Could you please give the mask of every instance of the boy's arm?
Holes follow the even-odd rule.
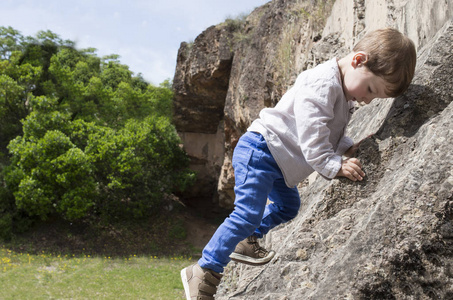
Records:
[[[299,145],[306,161],[312,168],[324,177],[331,179],[336,177],[342,166],[342,154],[339,148],[335,151],[329,139],[331,132],[327,125],[334,117],[335,100],[344,98],[339,94],[343,94],[341,87],[336,88],[313,88],[313,85],[323,86],[323,81],[322,79],[310,86],[306,86],[298,91],[294,107],[294,113],[296,117],[297,136]],[[351,146],[352,140],[347,139],[341,151],[344,152]]]
[[[354,147],[354,143],[350,138],[343,136],[335,152],[329,138],[331,133],[327,123],[336,117],[334,112],[335,102],[339,99],[343,99],[343,91],[341,86],[330,86],[321,79],[314,82],[312,86],[306,86],[295,94],[296,98],[294,109],[294,113],[296,117],[297,138],[306,162],[316,171],[326,178],[334,178],[340,176],[346,177],[353,181],[362,180],[365,175],[361,168],[360,162],[355,158],[342,160],[342,155],[346,152],[351,155],[358,147]],[[317,85],[320,88],[312,88]]]
[[[344,136],[341,138],[336,151],[339,155],[344,155],[348,157],[351,157],[355,152],[350,155],[345,154],[352,149],[350,148],[354,146],[355,146],[353,140],[350,138],[346,136]]]

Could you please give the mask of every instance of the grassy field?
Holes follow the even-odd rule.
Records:
[[[184,299],[183,287],[180,278],[180,270],[193,262],[191,258],[178,257],[164,258],[132,255],[128,257],[119,258],[103,257],[92,257],[88,255],[53,255],[43,252],[37,255],[16,252],[5,248],[0,248],[0,299],[152,299]]]

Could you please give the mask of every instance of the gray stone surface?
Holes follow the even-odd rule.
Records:
[[[351,0],[322,1],[274,0],[252,12],[244,22],[237,26],[221,24],[210,28],[197,38],[190,50],[186,44],[181,46],[175,78],[175,119],[185,144],[200,143],[201,147],[194,147],[191,154],[200,171],[217,193],[214,197],[221,206],[232,207],[234,174],[231,165],[231,155],[237,140],[263,107],[275,105],[299,72],[335,56],[341,56],[349,51],[353,43],[368,31],[385,26],[395,27],[413,38],[418,48],[418,65],[413,83],[404,95],[395,99],[380,99],[355,111],[347,134],[362,143],[358,153],[368,177],[362,182],[354,183],[345,179],[326,180],[315,174],[299,186],[303,203],[296,219],[271,231],[265,238],[265,246],[278,251],[271,264],[261,267],[250,267],[234,263],[228,265],[217,299],[453,299],[453,134],[453,54],[453,2],[440,0],[379,0],[373,1]]]
[[[228,266],[219,299],[453,299],[453,176],[452,168],[453,154],[453,97],[452,90],[453,56],[451,51],[453,44],[453,26],[450,21],[420,55],[421,59],[413,84],[404,96],[388,101],[391,106],[378,104],[360,109],[355,115],[350,130],[352,135],[362,136],[361,123],[368,123],[373,136],[364,139],[357,156],[364,164],[367,177],[364,182],[354,183],[345,179],[328,181],[319,177],[310,185],[301,189],[303,204],[297,219],[270,232],[266,238],[266,245],[279,253],[269,265],[259,268],[247,267],[232,263]],[[386,116],[382,122],[372,122],[378,111],[385,112]]]

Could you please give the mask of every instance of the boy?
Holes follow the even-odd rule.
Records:
[[[202,257],[197,263],[182,270],[181,275],[185,290],[187,300],[202,299],[213,299],[224,268],[231,258],[236,261],[253,265],[261,265],[270,261],[275,253],[259,246],[257,240],[274,227],[292,219],[297,215],[300,205],[300,198],[296,185],[315,170],[326,178],[345,177],[353,181],[361,181],[365,175],[358,159],[351,157],[359,146],[343,134],[349,121],[354,102],[368,104],[375,98],[396,97],[405,91],[413,78],[416,62],[416,52],[413,42],[395,29],[386,28],[369,33],[355,46],[352,52],[342,59],[332,59],[312,69],[302,72],[298,77],[295,84],[282,98],[274,108],[265,108],[240,139],[233,153],[233,166],[235,173],[235,209],[219,227],[203,251]],[[267,199],[272,203],[266,206]]]

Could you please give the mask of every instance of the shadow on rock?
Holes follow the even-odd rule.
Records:
[[[425,85],[412,84],[404,95],[396,98],[383,124],[376,134],[381,140],[391,137],[400,136],[411,137],[416,134],[420,127],[424,124],[431,118],[439,114],[452,102],[453,98],[452,93],[435,92],[438,90]]]

